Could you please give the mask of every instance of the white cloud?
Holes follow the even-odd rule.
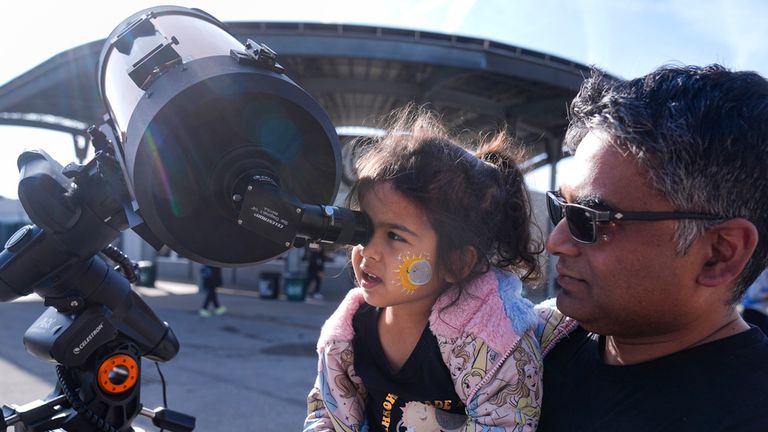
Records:
[[[453,0],[448,8],[447,15],[441,26],[445,32],[454,33],[458,31],[464,23],[473,7],[475,6],[476,0]]]
[[[701,2],[689,0],[680,0],[675,3],[676,7],[673,12],[677,14],[680,20],[703,37],[707,36],[717,40],[725,47],[720,54],[723,62],[735,69],[751,69],[755,70],[768,75],[768,51],[765,46],[768,35],[768,28],[765,24],[765,19],[768,14],[768,3],[761,1],[727,1],[723,0],[707,2]]]

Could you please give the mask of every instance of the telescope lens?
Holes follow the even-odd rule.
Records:
[[[134,190],[144,218],[156,233],[174,250],[197,261],[208,259],[226,265],[257,262],[272,258],[285,251],[285,245],[244,229],[236,222],[239,211],[232,201],[233,189],[239,178],[254,170],[267,169],[279,179],[281,188],[292,193],[303,202],[332,202],[338,182],[334,147],[322,125],[300,107],[270,95],[255,94],[229,82],[212,78],[203,86],[193,87],[175,98],[153,118],[139,144],[133,166]]]
[[[113,32],[100,60],[100,89],[111,116],[124,156],[125,170],[140,214],[147,226],[161,241],[180,254],[199,262],[223,266],[248,265],[273,258],[286,250],[285,241],[278,243],[238,224],[239,209],[232,197],[242,194],[236,187],[255,172],[272,172],[283,191],[306,203],[333,203],[340,181],[341,165],[338,138],[326,113],[306,92],[281,73],[281,67],[260,62],[217,21],[203,12],[179,7],[157,7],[135,14]],[[147,41],[155,41],[156,51],[143,52]]]

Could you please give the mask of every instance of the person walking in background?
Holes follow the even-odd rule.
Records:
[[[222,277],[221,268],[213,266],[201,265],[198,286],[200,291],[205,294],[205,299],[199,313],[202,317],[209,317],[213,314],[220,315],[226,312],[226,306],[220,305],[217,292],[217,288],[222,285]],[[211,305],[214,307],[213,312],[208,309]]]
[[[766,334],[768,334],[768,269],[767,267],[748,289],[742,301],[743,310],[742,315],[745,321],[760,328]]]
[[[320,291],[322,282],[324,275],[324,269],[326,258],[324,250],[320,244],[315,247],[308,246],[305,250],[305,254],[304,259],[308,261],[306,278],[305,283],[305,291],[309,297],[319,300],[323,298],[323,297]],[[314,288],[311,294],[310,293],[309,288],[314,282]]]

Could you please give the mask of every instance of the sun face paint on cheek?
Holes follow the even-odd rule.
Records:
[[[429,260],[429,254],[413,254],[410,253],[399,255],[400,264],[396,272],[398,275],[398,281],[405,291],[412,294],[420,287],[430,282],[432,278],[432,269]]]

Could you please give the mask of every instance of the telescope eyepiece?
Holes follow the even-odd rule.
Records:
[[[305,205],[303,209],[303,214],[297,235],[311,240],[346,245],[367,244],[372,234],[372,224],[368,216],[362,212],[340,207],[320,205]]]

